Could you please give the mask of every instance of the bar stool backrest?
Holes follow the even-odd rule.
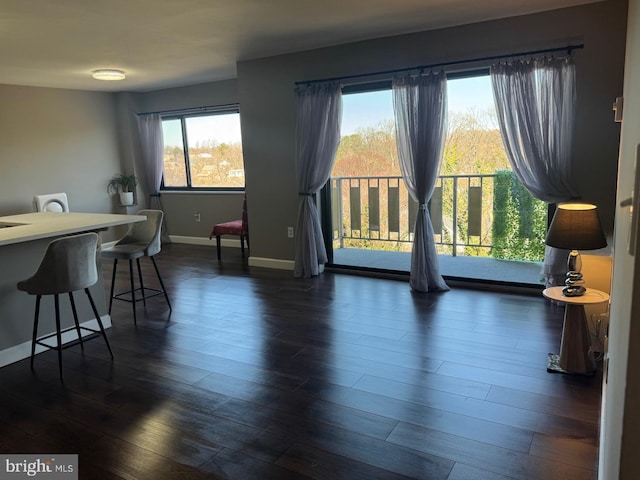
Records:
[[[153,256],[161,251],[161,229],[163,217],[163,211],[159,210],[144,209],[137,212],[137,214],[146,216],[147,220],[131,224],[126,235],[116,243],[116,246],[128,244],[139,244],[141,248],[144,248],[144,255],[149,256]]]
[[[18,284],[18,288],[32,295],[51,295],[70,292],[87,288],[95,284],[98,278],[97,274],[96,257],[98,235],[92,232],[69,236],[57,239],[50,242],[45,252],[39,267],[34,275]]]

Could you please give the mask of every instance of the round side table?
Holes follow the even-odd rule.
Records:
[[[608,302],[610,297],[607,293],[594,289],[588,288],[582,296],[568,297],[562,294],[562,286],[546,288],[542,293],[544,297],[565,304],[565,309],[560,354],[549,354],[549,358],[547,370],[553,372],[569,373],[587,375],[592,374],[595,370],[595,364],[589,352],[590,344],[590,336],[585,314],[584,305],[604,303]]]

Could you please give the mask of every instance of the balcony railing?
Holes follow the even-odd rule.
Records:
[[[414,236],[414,226],[418,205],[410,196],[401,177],[397,176],[378,177],[332,177],[330,181],[334,248],[364,248],[388,250],[408,251]],[[439,177],[430,201],[427,205],[434,231],[434,238],[439,254],[488,256],[492,248],[493,199],[496,175],[479,175],[445,175]]]

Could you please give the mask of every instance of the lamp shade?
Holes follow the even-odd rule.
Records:
[[[545,242],[547,245],[558,248],[574,250],[592,250],[606,247],[607,244],[595,205],[583,203],[563,203],[558,206],[548,230]]]

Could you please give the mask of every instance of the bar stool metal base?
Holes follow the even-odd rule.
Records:
[[[111,314],[113,300],[118,300],[128,302],[132,304],[134,324],[137,324],[136,302],[142,301],[146,308],[146,300],[160,295],[164,296],[171,313],[172,307],[155,260],[153,256],[149,256],[152,263],[161,288],[157,288],[145,287],[140,264],[140,258],[135,258],[136,262],[140,287],[136,288],[134,284],[133,259],[129,259],[130,289],[114,294],[116,272],[117,270],[118,258],[114,258],[110,295],[109,310]],[[140,292],[141,296],[136,296],[136,292]],[[125,296],[131,296],[127,299]],[[149,294],[146,292],[154,292]]]
[[[80,325],[79,322],[73,292],[68,292],[70,302],[74,319],[74,326],[62,329],[60,319],[59,294],[54,294],[56,332],[39,337],[37,336],[39,321],[40,304],[42,295],[36,295],[36,305],[34,319],[34,323],[30,361],[30,369],[34,371],[35,346],[39,345],[58,352],[58,360],[60,380],[64,381],[63,377],[62,360],[62,350],[80,344],[84,352],[84,341],[88,338],[83,338],[82,333],[83,330],[93,334],[102,336],[112,359],[114,358],[112,350],[105,331],[104,326],[96,307],[94,301],[88,288],[83,289],[88,298],[97,322],[99,326],[99,330]],[[73,330],[77,331],[78,339],[64,344],[62,342],[62,335]],[[54,337],[57,339],[55,345],[45,342]]]

